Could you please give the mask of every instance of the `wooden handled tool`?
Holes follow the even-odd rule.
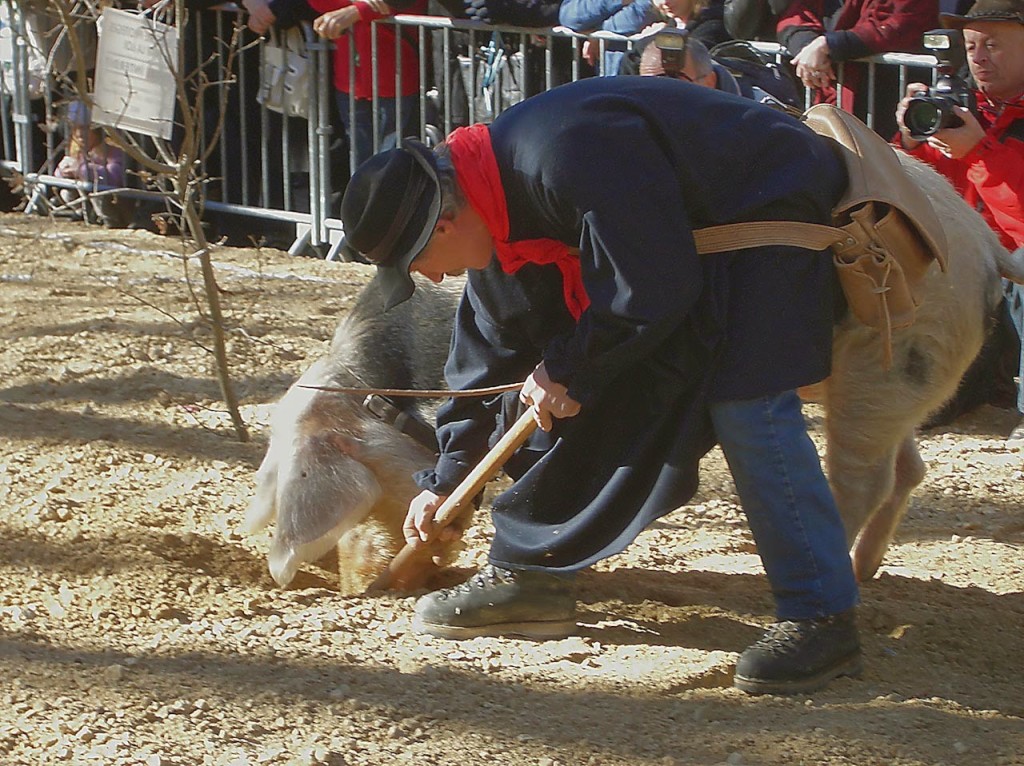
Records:
[[[537,427],[532,408],[528,408],[439,507],[435,515],[435,527],[441,529],[459,516],[467,505],[484,487],[518,448],[527,440]],[[407,543],[398,553],[385,569],[369,587],[368,592],[391,589],[393,582],[402,582],[404,570],[424,557],[434,555],[436,548],[430,541],[414,545]]]

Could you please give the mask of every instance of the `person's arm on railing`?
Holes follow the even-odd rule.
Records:
[[[559,24],[578,32],[588,32],[599,28],[604,21],[631,4],[632,0],[562,0],[559,9]]]
[[[898,0],[884,2],[869,0],[862,7],[856,19],[847,27],[844,19],[837,25],[840,29],[825,34],[832,61],[844,61],[879,53],[899,51],[918,51],[921,47],[922,36],[925,32],[938,26],[938,0]]]
[[[248,28],[255,33],[260,35],[264,34],[277,24],[277,17],[270,8],[268,0],[242,0],[242,5],[248,15],[247,24]]]

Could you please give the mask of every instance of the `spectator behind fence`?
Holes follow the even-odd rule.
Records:
[[[622,75],[638,74],[642,76],[664,76],[682,80],[736,95],[743,95],[738,82],[728,69],[714,61],[707,47],[698,40],[690,38],[684,30],[669,28],[660,30],[637,41],[635,49],[624,58],[620,70]],[[672,50],[666,60],[665,50],[659,46],[659,35],[678,36],[682,44],[680,57]]]
[[[896,112],[900,133],[898,142],[912,154],[928,162],[949,179],[971,206],[979,209],[1005,246],[1011,249],[1024,246],[1024,0],[978,0],[965,15],[942,14],[942,26],[963,31],[968,69],[975,83],[976,109],[954,106],[951,111],[963,124],[941,129],[922,140],[912,137],[904,122],[910,98],[929,89],[923,83],[911,83]],[[1019,412],[1024,412],[1024,354],[1020,352],[1021,336],[1024,332],[1024,289],[1007,281],[1005,287],[1008,319],[1015,329],[1015,373],[1019,378],[1016,406]],[[1024,440],[1023,420],[1010,435],[1012,440]],[[993,376],[981,374],[982,382]]]
[[[65,154],[55,169],[55,176],[79,182],[85,191],[100,192],[103,187],[119,188],[125,186],[125,158],[122,150],[106,141],[102,129],[92,126],[90,111],[82,101],[74,101],[67,105],[67,120],[68,131]],[[88,202],[105,227],[120,228],[128,226],[131,221],[133,207],[127,198],[119,197],[111,193],[89,194]],[[82,190],[62,187],[58,193],[65,203],[72,204],[82,200]],[[87,217],[87,213],[82,210],[82,216]]]
[[[644,41],[650,41],[660,31],[666,29],[674,29],[685,33],[685,39],[700,42],[708,49],[729,39],[722,21],[723,0],[712,0],[709,4],[702,0],[652,0],[655,12],[653,21],[642,28],[638,35],[641,40],[634,44],[634,49],[619,59],[618,74],[638,74],[640,53]]]
[[[648,33],[656,30],[659,25],[668,25],[686,29],[693,38],[699,40],[709,49],[722,42],[731,39],[724,26],[723,17],[724,0],[653,0],[660,18],[641,31]]]
[[[540,29],[553,27],[558,24],[559,0],[439,0],[439,3],[452,18],[463,18],[491,25],[506,25]],[[417,0],[389,0],[389,4],[398,12],[411,13],[410,9]]]
[[[250,15],[249,28],[262,34],[271,25],[286,28],[302,21],[312,21],[314,31],[321,37],[335,41],[334,60],[334,85],[337,95],[338,114],[358,165],[374,153],[373,110],[374,36],[376,40],[377,93],[379,138],[382,147],[394,146],[397,136],[414,136],[419,134],[419,55],[415,29],[387,24],[372,26],[372,21],[392,15],[394,10],[381,0],[259,0],[244,0]],[[407,13],[426,14],[428,0],[416,0],[405,9]],[[355,73],[350,73],[350,40],[354,46]],[[401,62],[396,56],[396,35],[401,41]],[[396,69],[401,68],[399,87],[396,91]],[[396,124],[400,113],[402,125]]]
[[[692,37],[710,47],[729,38],[722,20],[723,0],[628,0],[624,3],[619,0],[562,0],[559,15],[560,24],[578,32],[585,33],[601,30],[626,36],[652,32],[667,25],[687,29]],[[628,44],[623,41],[605,41],[605,52],[601,75],[612,76],[621,73],[627,53]],[[583,55],[593,65],[597,65],[601,47],[601,42],[588,40],[583,44]]]
[[[733,39],[752,41],[776,41],[776,25],[780,14],[785,11],[789,4],[788,0],[724,0],[723,21],[727,32]]]
[[[551,42],[552,61],[548,70],[546,43],[530,37],[526,38],[520,67],[509,62],[520,51],[514,35],[489,34],[477,32],[475,36],[476,48],[471,50],[469,32],[456,30],[449,36],[451,60],[447,62],[452,77],[447,83],[440,81],[445,71],[443,33],[439,31],[432,33],[434,81],[438,91],[437,105],[441,123],[450,116],[452,127],[465,126],[470,122],[468,73],[473,70],[477,92],[473,94],[474,104],[481,100],[482,90],[490,86],[481,83],[487,74],[486,61],[490,45],[504,50],[502,74],[515,80],[513,90],[524,96],[546,89],[549,74],[553,86],[572,80],[573,54],[573,41],[557,38]],[[498,26],[514,26],[545,31],[558,25],[559,0],[430,0],[431,13]],[[388,0],[397,11],[405,12],[411,0]],[[477,109],[474,122],[483,120]]]
[[[588,33],[598,30],[610,32],[625,36],[633,35],[659,20],[661,16],[654,5],[654,0],[562,0],[559,11],[559,23],[579,33]],[[600,70],[602,76],[612,76],[618,74],[623,59],[627,52],[625,42],[605,41],[605,52]],[[588,40],[583,43],[583,55],[591,65],[597,66],[601,46],[600,42]]]
[[[423,0],[385,0],[388,11],[381,14],[398,13],[443,15],[495,25],[510,25],[528,28],[546,29],[557,25],[559,0],[430,0],[425,6]],[[477,52],[469,49],[469,32],[459,31],[451,32],[450,82],[438,82],[445,72],[443,32],[435,31],[430,33],[433,75],[430,82],[419,84],[423,88],[437,85],[436,114],[426,115],[440,124],[449,115],[454,126],[469,124],[468,101],[458,56],[474,62]],[[295,9],[303,0],[242,0],[250,15],[250,29],[265,31],[274,25],[291,25],[301,18],[310,18],[309,14],[299,15]],[[525,81],[516,84],[525,93],[535,93],[543,88],[547,74],[545,51],[528,44],[524,65]],[[572,50],[569,41],[555,40],[553,47],[554,66],[551,74],[555,85],[570,80]],[[378,54],[385,38],[381,35],[378,40]],[[374,0],[374,7],[382,10],[381,0]],[[478,44],[484,35],[477,35]]]
[[[185,45],[181,76],[190,78],[198,74],[193,68],[197,62],[202,72],[201,81],[206,83],[199,108],[199,127],[203,144],[207,146],[216,139],[205,165],[204,194],[209,201],[283,210],[285,184],[294,182],[294,178],[285,179],[283,173],[282,136],[283,116],[266,111],[266,133],[260,107],[253,92],[242,92],[239,82],[258,83],[260,79],[260,59],[255,49],[237,51],[231,71],[226,71],[227,48],[231,41],[238,12],[229,5],[215,0],[185,0],[187,25],[180,26]],[[233,245],[247,246],[253,243],[252,227],[246,217],[206,208],[203,213],[204,223],[209,224],[208,237],[223,237]],[[143,201],[137,205],[136,226],[168,231],[167,205]],[[265,219],[261,225],[261,239],[285,246],[293,240],[294,225]],[[308,188],[293,189],[293,207],[308,209]],[[174,3],[165,3],[160,0],[141,0],[142,7],[173,11]],[[178,148],[183,138],[182,121],[177,118],[172,144]],[[221,89],[214,83],[232,83],[226,90],[226,102],[221,103]],[[266,147],[267,161],[264,169],[257,150]],[[252,41],[243,36],[238,42],[240,50]],[[217,10],[224,4],[231,10]],[[293,137],[302,133],[293,130]]]
[[[746,41],[729,41],[709,51],[704,44],[688,35],[687,30],[668,27],[642,37],[635,42],[634,48],[623,60],[619,74],[664,75],[673,76],[732,93],[796,113],[800,102],[796,86],[784,68],[755,50]],[[680,35],[681,39],[673,41],[672,35]]]
[[[922,33],[937,26],[939,0],[792,0],[777,22],[778,39],[793,57],[796,74],[806,87],[813,89],[815,103],[839,103],[837,78],[839,65],[843,64],[842,108],[863,117],[868,110],[865,66],[846,62],[876,54],[899,51],[921,51]],[[887,96],[898,92],[897,73],[893,67],[881,67],[878,71],[879,80],[876,92],[882,100],[872,105],[873,111],[885,121],[874,126],[883,135],[891,135],[895,128],[891,118],[898,98]]]

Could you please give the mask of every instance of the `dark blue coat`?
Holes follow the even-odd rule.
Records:
[[[574,325],[562,304],[559,273],[552,267],[531,267],[511,277],[494,268],[471,275],[460,309],[446,373],[453,389],[522,380],[542,357],[551,376],[584,406],[579,416],[560,423],[508,466],[517,483],[494,502],[493,562],[523,568],[575,569],[622,550],[650,521],[686,502],[696,489],[698,460],[715,442],[706,411],[708,401],[745,399],[789,390],[829,375],[835,287],[830,255],[780,246],[702,256],[695,252],[692,229],[731,222],[781,220],[827,223],[845,184],[844,172],[826,142],[791,117],[744,99],[664,77],[585,79],[530,98],[502,114],[491,126],[491,137],[508,203],[511,239],[554,238],[579,249],[583,278],[592,305]],[[442,493],[451,490],[495,439],[495,418],[502,404],[459,399],[442,408],[439,418],[440,457],[435,471],[419,476],[420,485]]]

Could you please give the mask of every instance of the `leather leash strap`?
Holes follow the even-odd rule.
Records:
[[[435,389],[426,389],[422,390],[360,387],[327,387],[321,386],[299,385],[300,388],[343,394],[352,394],[364,396],[374,395],[390,397],[435,398],[457,398],[479,396],[485,396],[519,390],[523,386],[523,382],[511,384],[480,388],[459,390]]]

